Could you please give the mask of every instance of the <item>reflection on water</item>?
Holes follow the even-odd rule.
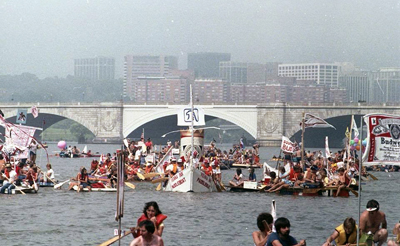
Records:
[[[141,215],[144,203],[153,200],[158,202],[162,212],[169,216],[165,222],[166,228],[163,235],[166,245],[253,245],[251,233],[257,229],[256,218],[259,213],[270,210],[270,204],[273,199],[277,201],[277,215],[286,217],[292,222],[291,234],[298,239],[307,239],[308,245],[320,245],[347,216],[357,217],[358,202],[354,195],[347,198],[282,196],[273,194],[257,193],[232,193],[228,192],[199,194],[200,193],[171,193],[156,191],[156,185],[149,183],[136,183],[136,191],[126,188],[124,216],[122,220],[123,228],[135,226],[137,218]],[[116,204],[116,193],[78,193],[66,190],[66,184],[63,191],[50,188],[42,188],[38,194],[0,196],[0,205],[2,209],[2,227],[0,231],[0,245],[96,245],[110,238],[118,224],[114,219]],[[400,173],[375,173],[379,181],[369,182],[362,189],[362,211],[369,199],[377,199],[381,204],[381,210],[387,214],[388,226],[390,230],[399,219],[397,191]],[[50,161],[58,174],[57,179],[64,180],[76,175],[80,166],[90,166],[90,158],[65,159],[51,157]],[[261,148],[261,158],[266,159],[279,154],[279,148]],[[120,145],[94,145],[89,147],[93,151],[112,152]],[[222,175],[225,183],[233,176],[235,170],[225,170]],[[133,237],[129,236],[123,240],[121,245],[128,245]],[[263,175],[259,168],[256,172],[258,179]],[[45,167],[45,158],[41,157],[41,167]],[[50,146],[49,153],[55,150],[55,146]],[[243,171],[246,176],[249,172]]]

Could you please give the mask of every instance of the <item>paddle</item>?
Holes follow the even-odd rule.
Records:
[[[115,236],[108,240],[98,245],[101,246],[108,246],[118,241],[124,237],[131,234],[132,233],[129,229],[129,231],[126,231],[120,238],[119,235]]]
[[[357,198],[359,196],[358,192],[352,189],[347,189],[351,191],[349,192],[352,192]]]
[[[137,187],[133,184],[128,182],[125,182],[125,185],[132,189],[135,189]]]
[[[70,181],[70,179],[67,180],[62,182],[58,184],[54,185],[54,189],[56,189],[60,188],[66,183]]]
[[[162,188],[162,183],[158,183],[160,184],[156,187],[156,191],[160,191]]]
[[[226,191],[226,189],[223,183],[222,182],[221,180],[220,182],[219,182],[222,189]]]
[[[146,173],[148,174],[144,174],[142,175],[146,178],[150,178],[158,176],[162,176],[164,174],[162,173]]]
[[[137,175],[139,179],[144,180],[145,180],[145,179],[144,175],[138,172],[135,174]]]
[[[373,175],[370,173],[368,173],[369,177],[370,175],[373,180],[378,180],[378,178],[377,178]]]
[[[165,181],[168,180],[168,177],[165,177],[157,179],[150,181],[153,183],[160,183]]]

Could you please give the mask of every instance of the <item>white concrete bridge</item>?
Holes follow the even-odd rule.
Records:
[[[164,117],[176,115],[179,108],[184,105],[170,105],[166,104],[154,105],[112,103],[72,104],[55,103],[51,104],[33,103],[3,104],[0,107],[5,114],[5,118],[11,121],[15,118],[17,109],[28,109],[28,125],[36,121],[36,126],[40,126],[39,122],[41,118],[46,117],[46,127],[62,119],[67,118],[75,121],[83,125],[93,133],[98,141],[119,141],[147,123]],[[264,146],[276,146],[280,144],[282,134],[289,137],[300,130],[299,124],[303,112],[311,113],[329,121],[335,118],[352,115],[362,115],[370,113],[387,113],[400,115],[400,105],[384,105],[348,104],[344,105],[332,104],[314,104],[294,105],[283,103],[275,104],[243,105],[195,105],[204,109],[206,115],[226,120],[240,127],[246,131]],[[39,110],[39,116],[35,121],[30,113],[30,108],[35,104]],[[53,116],[54,120],[48,120]]]

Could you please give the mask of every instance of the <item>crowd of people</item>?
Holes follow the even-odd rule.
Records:
[[[54,172],[50,163],[46,164],[46,170],[42,170],[38,167],[34,161],[36,160],[36,155],[30,154],[30,158],[24,159],[18,159],[12,156],[8,159],[1,154],[0,155],[0,193],[6,193],[10,194],[17,186],[23,186],[27,188],[33,188],[37,191],[39,188],[39,182],[48,183],[56,183]]]

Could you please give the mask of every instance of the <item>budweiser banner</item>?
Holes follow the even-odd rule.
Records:
[[[366,149],[363,155],[363,165],[375,165],[379,164],[400,165],[400,116],[385,114],[370,114],[364,116],[364,120],[366,124],[367,128],[368,135]]]
[[[282,151],[288,153],[294,153],[295,151],[295,144],[289,140],[290,139],[284,136],[282,136],[282,140],[281,147]]]

